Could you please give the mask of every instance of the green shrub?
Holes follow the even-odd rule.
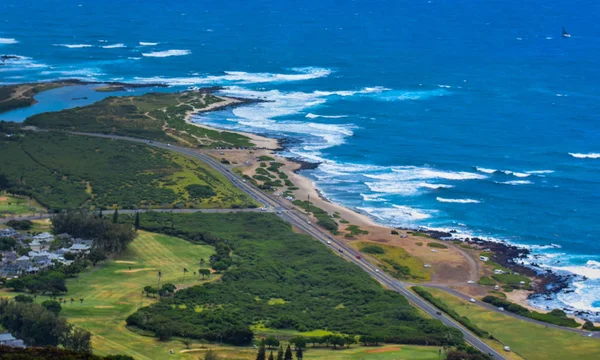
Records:
[[[574,319],[568,318],[565,312],[559,309],[555,309],[550,312],[545,314],[530,310],[522,306],[494,296],[487,296],[483,298],[484,302],[491,304],[497,307],[503,307],[507,311],[529,318],[556,325],[575,328],[581,326]]]
[[[198,198],[209,198],[214,196],[217,195],[215,191],[209,186],[206,185],[192,184],[185,187],[186,191],[187,190],[191,197]]]
[[[371,254],[385,254],[385,250],[381,247],[376,245],[369,245],[367,246],[366,246],[361,249],[361,252]]]
[[[447,246],[443,244],[435,242],[429,242],[427,245],[427,246],[432,248],[447,249]]]
[[[478,284],[486,286],[493,286],[497,283],[490,278],[486,276],[482,276],[478,281]]]

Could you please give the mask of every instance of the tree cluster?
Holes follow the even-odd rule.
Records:
[[[18,338],[23,340],[29,346],[56,346],[61,345],[65,348],[80,352],[91,353],[91,334],[87,331],[70,325],[65,319],[58,317],[55,313],[36,303],[32,303],[11,301],[7,299],[0,299],[0,325]]]
[[[92,213],[85,211],[69,211],[57,214],[52,217],[52,224],[53,232],[57,234],[62,233],[69,233],[71,236],[94,240],[93,249],[108,256],[109,255],[121,253],[136,236],[134,229],[130,224],[120,224],[114,223]]]

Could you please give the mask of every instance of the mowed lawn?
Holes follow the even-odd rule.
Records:
[[[384,345],[376,347],[365,347],[358,345],[354,345],[350,348],[334,350],[330,348],[313,348],[309,346],[304,352],[304,359],[309,360],[315,359],[338,360],[437,360],[441,357],[438,352],[441,348],[424,346]],[[252,360],[256,359],[257,350],[250,348],[214,347],[222,360]],[[203,359],[203,355],[210,346],[206,346],[206,349],[197,349],[187,352],[194,355],[198,359]],[[274,358],[278,354],[275,348],[273,351]],[[271,351],[267,350],[267,357]]]
[[[441,299],[462,316],[468,317],[474,324],[487,331],[497,339],[505,344],[528,360],[538,360],[591,359],[600,359],[600,340],[583,336],[572,332],[549,328],[510,317],[469,303],[437,289],[427,288],[433,295]]]
[[[67,285],[69,292],[61,297],[68,299],[75,298],[76,302],[64,304],[62,313],[71,323],[89,330],[93,335],[92,341],[94,352],[101,355],[114,354],[129,354],[137,360],[171,359],[193,359],[188,355],[180,355],[178,351],[184,348],[180,341],[160,342],[152,337],[140,335],[127,329],[125,319],[139,307],[148,305],[156,300],[142,296],[142,289],[148,285],[157,287],[157,271],[162,270],[161,284],[169,282],[179,287],[195,285],[214,280],[215,276],[203,281],[198,276],[194,277],[192,273],[202,267],[199,262],[202,257],[208,264],[208,258],[215,252],[211,246],[192,244],[182,239],[140,231],[138,236],[118,260],[111,260],[89,268],[77,278],[68,280]],[[36,301],[41,302],[49,297],[39,296]],[[174,355],[168,354],[170,349],[174,349],[178,352]],[[183,268],[190,270],[184,279]],[[84,298],[83,304],[78,300]]]

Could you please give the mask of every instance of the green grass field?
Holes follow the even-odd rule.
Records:
[[[194,277],[192,272],[200,268],[199,262],[202,257],[207,261],[214,252],[212,247],[195,245],[181,239],[139,231],[139,236],[117,260],[106,261],[93,268],[89,268],[77,278],[68,280],[67,285],[69,292],[61,297],[68,299],[84,299],[83,304],[78,301],[64,305],[61,314],[67,317],[70,322],[91,331],[93,335],[93,347],[95,352],[102,355],[124,353],[133,356],[137,360],[147,360],[160,359],[169,356],[169,349],[182,349],[183,345],[179,341],[159,342],[153,337],[147,337],[128,330],[125,326],[125,318],[141,305],[145,306],[157,300],[141,296],[143,287],[147,285],[157,286],[157,269],[164,273],[160,284],[170,282],[181,288],[203,283],[198,276]],[[184,280],[182,268],[187,267],[189,271]],[[174,359],[191,357],[178,355],[169,357]],[[36,300],[40,302],[48,298],[39,296]],[[213,276],[203,282],[215,280]],[[5,293],[1,295],[16,295],[16,293]]]
[[[0,216],[32,214],[42,208],[34,199],[30,200],[26,197],[16,197],[9,194],[4,194],[0,193]]]
[[[402,279],[409,279],[413,281],[429,281],[431,278],[431,273],[424,266],[423,262],[419,259],[410,255],[407,251],[402,248],[398,247],[380,244],[376,244],[369,242],[354,242],[350,245],[361,252],[364,247],[376,245],[385,251],[383,254],[367,254],[371,257],[379,261],[384,271],[395,277]]]
[[[304,353],[304,359],[351,360],[439,360],[438,350],[440,349],[436,347],[393,345],[385,345],[377,347],[366,347],[355,345],[348,349],[335,350],[323,348],[313,348],[309,347]],[[213,347],[218,353],[220,358],[228,360],[255,360],[257,350],[249,348]],[[205,349],[194,349],[188,353],[200,359],[208,347]],[[276,350],[272,352],[276,358]],[[267,357],[271,351],[268,349]]]
[[[477,305],[473,305],[437,289],[427,288],[433,295],[441,299],[462,316],[468,317],[473,323],[487,331],[497,339],[508,346],[527,360],[533,360],[596,359],[600,358],[600,340],[586,337],[575,333],[550,328],[520,320],[493,311],[487,310]]]

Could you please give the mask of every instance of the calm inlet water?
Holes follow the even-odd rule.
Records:
[[[188,1],[170,2],[167,8],[162,1],[30,1],[4,0],[0,5],[0,53],[21,56],[0,67],[0,80],[5,83],[68,78],[103,81],[163,82],[181,87],[212,85],[226,86],[222,94],[264,98],[272,101],[218,113],[196,119],[216,126],[298,139],[285,154],[322,163],[318,169],[307,173],[330,200],[358,209],[385,224],[455,229],[462,233],[500,239],[531,247],[539,257],[535,261],[548,268],[588,276],[573,283],[574,292],[559,294],[551,300],[538,300],[537,305],[562,306],[599,311],[600,285],[600,131],[598,126],[600,109],[600,29],[597,25],[600,6],[595,1],[464,1],[354,1],[343,4],[328,0],[308,0],[294,4],[278,1]],[[568,40],[560,36],[563,24],[572,35]]]

